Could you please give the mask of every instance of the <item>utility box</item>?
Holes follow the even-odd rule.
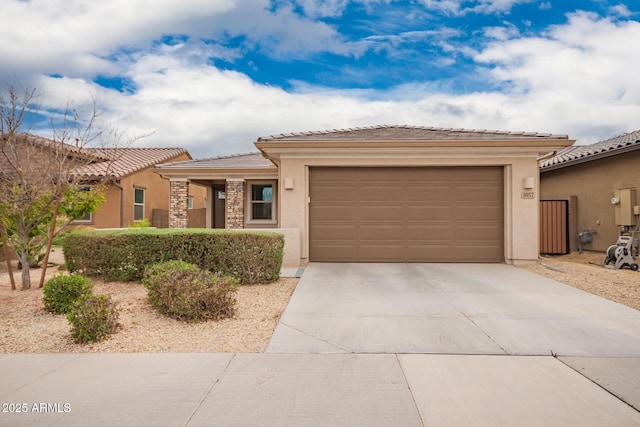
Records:
[[[634,212],[634,206],[636,206],[636,189],[619,189],[615,191],[615,199],[620,200],[614,207],[615,224],[619,226],[635,226],[636,222]]]

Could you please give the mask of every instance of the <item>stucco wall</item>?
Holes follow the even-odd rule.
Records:
[[[306,158],[282,154],[280,160],[279,192],[280,196],[279,225],[283,229],[300,229],[301,261],[308,261],[308,168],[315,166],[435,166],[503,166],[505,175],[504,221],[505,225],[505,262],[515,264],[532,262],[538,258],[538,165],[535,156],[509,157],[501,158],[498,151],[486,150],[475,152],[467,150],[466,156],[425,153],[421,156],[398,153],[385,153],[379,156],[371,153],[367,156],[350,156],[345,153],[328,157]],[[523,179],[529,176],[535,177],[534,199],[522,199]],[[294,189],[284,189],[286,178],[293,180]]]
[[[94,219],[93,224],[87,224],[88,226],[96,228],[116,228],[121,227],[120,221],[121,213],[120,205],[121,207],[121,190],[115,184],[110,184],[107,189],[105,194],[106,198],[105,202],[93,216]]]
[[[571,195],[577,196],[577,227],[594,229],[593,242],[583,244],[583,248],[588,250],[605,251],[609,245],[615,244],[619,233],[619,229],[614,220],[614,208],[610,201],[616,189],[627,188],[640,188],[640,150],[624,154],[541,173],[541,200],[568,200]],[[576,237],[570,236],[571,240]]]
[[[94,215],[93,223],[73,224],[77,225],[84,225],[96,228],[116,228],[133,224],[134,220],[134,187],[140,187],[145,189],[145,204],[144,215],[150,222],[153,209],[169,210],[169,181],[153,171],[153,167],[149,167],[125,177],[120,180],[119,184],[122,188],[122,195],[117,185],[109,184],[106,193],[106,201]],[[199,185],[189,185],[189,195],[194,196],[193,209],[206,208],[207,188]],[[188,160],[190,156],[182,154],[166,161],[170,162]]]

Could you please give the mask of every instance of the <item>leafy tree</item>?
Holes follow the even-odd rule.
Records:
[[[22,266],[22,290],[31,288],[30,268],[43,263],[39,287],[43,287],[52,239],[70,222],[96,210],[104,200],[105,181],[109,179],[110,166],[117,158],[117,149],[123,138],[123,133],[96,130],[97,113],[95,107],[88,115],[88,120],[81,120],[77,111],[67,105],[51,124],[53,136],[47,139],[26,133],[26,120],[39,113],[36,89],[19,90],[16,86],[8,85],[5,94],[0,92],[0,220],[2,237],[13,250]],[[104,173],[100,179],[87,183],[81,168],[95,162],[104,163]],[[96,155],[94,151],[88,149],[91,143],[110,149],[110,157]]]

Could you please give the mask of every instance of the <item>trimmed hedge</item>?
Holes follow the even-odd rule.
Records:
[[[64,257],[69,272],[80,272],[88,276],[97,276],[109,281],[136,281],[141,279],[147,266],[172,260],[179,260],[196,265],[209,271],[234,277],[240,284],[268,283],[278,280],[283,259],[284,237],[277,233],[206,229],[128,229],[122,230],[73,233],[66,238],[63,247]]]

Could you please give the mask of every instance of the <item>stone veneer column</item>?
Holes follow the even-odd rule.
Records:
[[[189,184],[187,179],[178,179],[170,179],[170,196],[169,219],[169,228],[187,228],[188,224],[188,198]]]
[[[225,228],[230,229],[244,229],[244,179],[226,179],[226,215]]]

